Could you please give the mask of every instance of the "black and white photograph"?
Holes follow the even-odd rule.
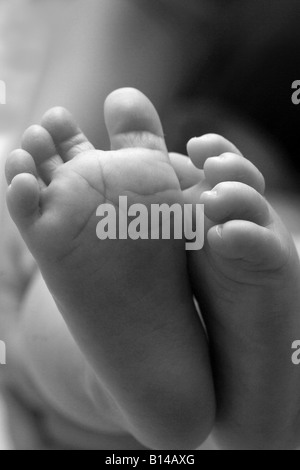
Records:
[[[100,462],[106,466],[123,465],[135,468],[146,466],[199,465],[202,451],[243,450],[300,450],[300,0],[0,0],[0,450],[101,450]]]

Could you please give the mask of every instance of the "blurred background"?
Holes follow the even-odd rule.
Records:
[[[5,211],[4,196],[6,184],[4,180],[4,162],[8,152],[19,144],[21,134],[27,125],[37,121],[48,107],[61,104],[69,107],[80,121],[95,145],[106,143],[101,119],[103,102],[107,93],[120,86],[135,86],[146,92],[155,103],[162,115],[169,148],[174,151],[185,152],[185,145],[189,138],[209,132],[221,133],[234,142],[262,170],[271,188],[283,192],[298,192],[300,164],[299,116],[300,106],[292,105],[292,82],[300,78],[300,0],[178,0],[0,0],[0,80],[5,81],[7,88],[7,105],[0,105],[0,221]],[[138,5],[144,15],[142,26],[133,24],[122,42],[121,18],[132,18],[132,5]],[[5,427],[4,405],[0,400],[0,450],[11,447]],[[153,31],[153,18],[159,23],[164,22],[166,33],[165,40],[159,44]],[[167,32],[178,28],[177,58],[172,64],[171,57],[172,45]],[[176,60],[184,62],[185,72],[178,78],[176,72]],[[159,78],[166,83],[161,93],[154,85]],[[136,40],[142,29],[145,45],[141,40],[136,48]],[[152,52],[145,61],[145,50],[152,43]],[[113,21],[114,9],[117,5],[121,12]],[[151,17],[152,31],[146,30]],[[186,42],[186,49],[181,49],[181,42]]]
[[[31,111],[44,65],[46,60],[50,34],[49,28],[50,24],[41,6],[42,2],[27,0],[0,0],[0,79],[6,83],[6,105],[0,105],[0,166],[1,174],[0,179],[1,189],[3,189],[4,181],[3,165],[8,151],[12,149],[20,141],[21,129]],[[3,203],[0,208],[3,210]]]
[[[41,73],[45,59],[45,52],[47,48],[47,36],[49,32],[46,27],[47,21],[42,21],[43,17],[37,7],[37,3],[25,0],[0,0],[0,80],[4,81],[7,89],[6,100],[6,105],[0,105],[0,196],[1,200],[0,209],[1,231],[3,232],[4,197],[6,185],[3,168],[7,152],[15,146],[20,137],[20,129],[22,124],[26,119],[26,115],[30,111],[35,89]],[[12,442],[10,441],[7,422],[6,409],[0,393],[0,450],[9,450],[13,448]],[[4,366],[0,366],[0,374],[4,374]],[[4,313],[1,310],[0,315]]]
[[[0,396],[0,450],[12,450],[13,448],[13,444],[10,439],[8,429],[7,419],[6,414],[5,405]]]
[[[275,160],[280,167],[284,159],[298,173],[300,167],[299,158],[298,120],[300,107],[294,106],[291,101],[291,83],[300,77],[299,51],[300,39],[300,4],[298,0],[188,0],[183,8],[179,0],[152,0],[153,10],[160,11],[160,4],[165,4],[170,23],[176,23],[176,9],[186,21],[191,23],[190,31],[182,30],[185,37],[199,52],[199,61],[195,60],[195,53],[190,46],[192,72],[178,88],[171,104],[175,104],[175,110],[171,107],[166,119],[167,136],[172,150],[183,150],[186,140],[195,134],[215,131],[233,137],[240,133],[232,131],[242,123],[256,130],[257,140],[270,147],[268,151],[275,154]],[[61,66],[60,77],[56,76],[58,90],[53,91],[45,79],[55,46],[55,40],[65,26],[66,44],[63,44],[61,57],[57,57],[58,64],[66,51],[76,57],[76,64],[71,61],[65,64],[83,79],[79,82],[68,83],[80,94],[83,106],[92,106],[92,100],[84,89],[84,75],[79,66],[90,67],[95,78],[88,81],[87,86],[99,87],[100,71],[84,49],[83,27],[87,26],[86,35],[94,35],[95,47],[99,47],[98,56],[101,64],[104,46],[97,41],[91,16],[99,14],[99,28],[104,28],[103,11],[95,6],[94,0],[0,0],[0,79],[5,81],[7,86],[7,106],[0,106],[0,157],[4,155],[9,141],[17,142],[23,128],[49,106],[68,101],[67,75]],[[115,77],[106,78],[103,72],[101,101],[94,97],[100,109],[105,94],[123,83],[144,84],[138,75],[134,81],[126,69],[126,59],[120,66],[120,75],[124,76],[122,83]],[[97,4],[103,4],[109,18],[110,6],[121,2],[102,0]],[[175,139],[172,129],[177,123],[177,107],[181,116],[178,126],[182,126]],[[130,3],[150,4],[144,0],[122,2],[130,12]],[[92,128],[87,118],[80,116],[74,104],[74,113]],[[249,141],[245,135],[244,126],[240,126],[241,139]],[[114,41],[114,35],[107,31],[107,40]],[[153,92],[153,98],[162,101],[162,96]],[[226,128],[224,121],[233,120]],[[264,158],[259,158],[264,171]],[[249,155],[258,150],[255,145]],[[202,34],[196,34],[195,29],[202,30]],[[111,58],[108,65],[115,67]],[[267,169],[272,174],[272,164]],[[115,48],[122,47],[116,43]]]

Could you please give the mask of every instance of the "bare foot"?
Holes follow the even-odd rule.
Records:
[[[264,178],[254,165],[241,156],[240,152],[228,141],[218,135],[209,135],[190,140],[187,150],[198,171],[203,170],[201,182],[186,191],[186,198],[204,203],[206,218],[206,242],[202,251],[188,253],[190,269],[195,294],[201,306],[212,347],[212,358],[216,384],[217,412],[216,435],[222,447],[233,448],[295,448],[297,437],[289,425],[294,422],[294,415],[299,413],[295,389],[299,389],[299,373],[291,362],[291,345],[293,340],[300,336],[299,308],[300,304],[299,293],[300,281],[299,259],[291,237],[276,213],[264,197]]]
[[[132,89],[121,89],[109,96],[105,105],[105,116],[112,147],[112,152],[96,151],[64,109],[56,108],[46,114],[40,126],[33,126],[26,131],[23,140],[23,149],[13,152],[7,163],[6,170],[9,186],[7,200],[11,215],[38,264],[59,309],[78,343],[99,377],[99,386],[108,390],[124,415],[130,432],[146,446],[159,448],[196,447],[209,435],[214,419],[214,396],[206,337],[194,307],[191,289],[189,284],[183,240],[99,240],[96,235],[97,218],[96,211],[99,206],[109,201],[118,209],[119,195],[127,195],[129,204],[142,203],[148,206],[153,203],[182,203],[182,194],[179,183],[168,156],[159,119],[151,103],[140,93]]]

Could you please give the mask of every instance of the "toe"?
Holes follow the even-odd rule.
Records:
[[[215,134],[207,134],[200,137],[193,138],[188,142],[187,147],[188,154],[196,167],[202,169],[206,160],[210,157],[218,156],[226,152],[229,152],[241,155],[241,152],[229,141],[223,137],[219,135]]]
[[[21,230],[32,224],[39,215],[40,188],[37,179],[32,174],[25,173],[15,176],[10,185],[7,192],[7,204],[12,218],[16,224]]]
[[[129,88],[124,88],[115,91],[108,96],[105,103],[105,120],[111,143],[112,150],[116,150],[125,148],[142,147],[166,152],[166,146],[162,126],[158,115],[153,105],[145,95],[135,89]]]
[[[77,125],[71,113],[62,107],[55,107],[48,111],[44,116],[42,120],[42,125],[50,134],[54,142],[59,154],[64,162],[71,160],[77,155],[84,152],[94,150],[94,146],[89,141],[82,131]]]
[[[34,159],[31,154],[22,149],[17,149],[12,152],[7,159],[5,166],[5,174],[8,185],[10,185],[15,176],[22,173],[26,173],[31,174],[37,177],[37,170]]]
[[[200,202],[204,204],[206,216],[211,220],[218,223],[222,223],[229,220],[233,220],[237,219],[250,221],[263,226],[266,226],[270,224],[270,213],[269,206],[264,197],[251,187],[242,183],[234,182],[223,182],[214,187],[212,191],[205,192],[201,195]]]
[[[250,186],[260,193],[263,194],[265,190],[265,181],[263,176],[257,168],[247,159],[239,155],[232,153],[225,153],[219,156],[213,157],[206,160],[204,167],[205,176],[210,185],[213,187],[219,183],[226,181],[234,181],[246,184]]]
[[[257,268],[260,266],[264,269],[275,269],[285,263],[288,255],[275,233],[267,228],[258,225],[252,222],[241,220],[233,220],[227,222],[223,225],[214,226],[209,231],[207,235],[207,240],[211,249],[220,256],[227,259],[244,260]],[[257,275],[260,272],[256,271]]]
[[[190,158],[184,155],[176,153],[169,153],[170,160],[173,168],[174,169],[180,184],[181,190],[185,190],[194,186],[201,182],[204,178],[204,172],[195,167]]]
[[[28,128],[25,132],[22,139],[22,148],[31,154],[34,160],[40,176],[46,184],[49,184],[52,178],[53,173],[63,162],[57,152],[55,145],[51,136],[47,130],[40,126],[35,125]]]

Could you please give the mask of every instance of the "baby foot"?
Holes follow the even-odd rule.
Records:
[[[97,373],[100,387],[107,389],[120,408],[128,423],[128,430],[146,446],[159,448],[196,447],[206,438],[211,429],[214,418],[214,395],[205,334],[194,306],[188,278],[183,240],[99,240],[96,235],[97,220],[96,213],[98,206],[108,202],[118,209],[119,196],[127,196],[129,204],[182,203],[182,195],[179,183],[168,156],[159,119],[155,110],[145,96],[133,89],[122,89],[110,95],[105,103],[105,117],[112,147],[110,152],[95,150],[77,126],[68,112],[57,107],[44,116],[41,126],[30,127],[23,136],[23,149],[13,152],[7,163],[6,172],[9,185],[7,202],[12,217],[38,264],[58,307],[77,342]]]
[[[290,359],[291,344],[300,332],[299,311],[300,306],[299,291],[299,260],[292,239],[276,213],[264,197],[264,178],[254,165],[244,158],[231,143],[216,135],[210,135],[193,139],[188,143],[188,153],[198,169],[204,169],[201,183],[189,190],[189,196],[204,204],[206,218],[206,241],[202,252],[188,252],[190,272],[196,297],[201,307],[211,344],[217,401],[217,422],[215,434],[223,448],[293,448],[296,442],[287,423],[294,423],[294,416],[299,414],[296,389],[299,385],[299,374]]]

